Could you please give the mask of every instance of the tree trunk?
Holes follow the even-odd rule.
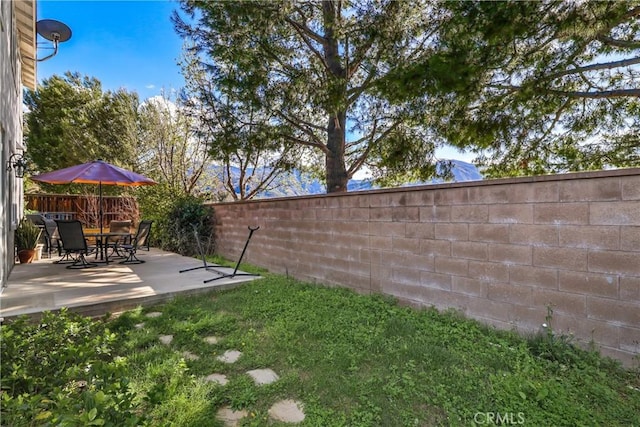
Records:
[[[325,159],[327,193],[346,192],[348,179],[345,163],[346,123],[346,109],[340,106],[345,104],[347,97],[346,71],[341,62],[338,40],[333,32],[340,17],[341,11],[341,2],[329,1],[322,1],[325,36],[324,55],[330,73],[329,96],[333,102],[333,106],[328,115],[327,138],[327,146],[328,152]]]
[[[330,116],[327,129],[327,147],[329,151],[326,155],[325,163],[326,169],[326,179],[327,193],[342,192],[347,192],[348,177],[345,164],[345,143],[346,133],[345,129],[346,119],[346,112],[340,112],[334,116]]]

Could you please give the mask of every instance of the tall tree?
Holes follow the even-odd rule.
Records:
[[[140,144],[137,149],[138,162],[145,173],[166,187],[166,194],[171,194],[176,197],[188,196],[207,197],[219,200],[220,183],[211,170],[211,158],[207,148],[208,142],[206,134],[201,134],[195,121],[185,113],[184,107],[166,94],[148,99],[139,107]]]
[[[206,73],[196,56],[186,53],[183,63],[183,72],[187,83],[181,98],[182,111],[189,116],[194,124],[194,137],[207,142],[208,153],[211,159],[217,163],[217,174],[230,198],[234,200],[249,200],[264,191],[273,190],[281,181],[277,179],[294,165],[295,144],[282,137],[282,126],[273,125],[273,115],[265,115],[263,109],[237,100],[233,93],[223,93],[216,90],[211,81],[206,78]]]
[[[379,82],[394,69],[408,65],[428,52],[442,18],[439,3],[423,1],[359,1],[337,0],[313,1],[235,1],[213,2],[194,0],[182,0],[182,9],[192,18],[184,21],[177,12],[173,17],[177,32],[194,44],[211,87],[203,88],[198,98],[210,111],[220,111],[229,100],[235,108],[242,104],[242,114],[229,110],[229,116],[237,120],[237,129],[247,125],[247,117],[259,117],[262,125],[256,133],[249,125],[248,132],[295,144],[299,149],[310,148],[323,157],[327,192],[346,191],[348,180],[365,165],[380,175],[401,175],[424,179],[436,174],[434,151],[440,141],[433,138],[425,129],[408,120],[407,104],[392,105],[379,95]]]
[[[63,77],[55,75],[43,81],[35,91],[27,90],[25,97],[25,103],[28,111],[26,117],[28,157],[38,171],[47,171],[70,166],[101,158],[130,168],[135,165],[135,148],[138,142],[137,121],[137,110],[139,102],[137,94],[123,90],[103,92],[100,81],[95,78],[82,76],[78,73],[67,72]]]
[[[420,96],[429,105],[428,116],[416,117],[430,122],[441,136],[458,147],[475,151],[487,167],[485,173],[495,176],[544,173],[638,165],[640,161],[640,105],[637,100],[640,93],[640,2],[564,1],[528,2],[509,1],[503,2],[465,1],[442,3],[449,11],[437,37],[437,51],[390,75],[381,89],[392,101],[402,103]]]

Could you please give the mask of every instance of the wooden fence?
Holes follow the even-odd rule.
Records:
[[[86,227],[99,227],[99,196],[46,194],[25,194],[25,203],[26,209],[37,211],[52,219],[79,219]],[[139,208],[136,199],[132,197],[110,196],[103,196],[102,200],[103,212],[103,226],[107,227],[112,220],[131,220],[136,225],[139,221]]]

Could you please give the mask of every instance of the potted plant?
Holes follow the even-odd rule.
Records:
[[[40,228],[28,219],[23,218],[15,232],[15,242],[18,252],[18,257],[21,263],[29,263],[33,261],[36,253],[36,248],[40,238],[41,232]]]

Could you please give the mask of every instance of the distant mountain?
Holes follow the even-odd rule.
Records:
[[[427,182],[422,181],[407,183],[403,186],[413,186],[429,184],[434,184],[448,182],[458,182],[482,180],[483,178],[478,169],[472,164],[458,160],[449,160],[451,163],[451,172],[453,176],[453,179],[446,181],[442,179],[433,179]],[[381,188],[372,184],[371,180],[350,180],[347,187],[349,191],[356,191],[367,190],[377,188]]]
[[[477,167],[470,163],[458,160],[448,160],[452,163],[452,168],[451,170],[454,176],[453,182],[460,182],[481,180],[484,178],[477,168]]]
[[[283,174],[276,179],[270,190],[264,191],[259,194],[258,198],[267,198],[322,194],[326,193],[326,189],[325,185],[311,175],[297,170]],[[482,180],[483,177],[475,166],[469,163],[458,160],[450,160],[451,164],[451,171],[453,178],[450,182],[462,182],[467,181]],[[373,189],[380,187],[374,185],[370,179],[356,180],[352,179],[347,184],[348,191],[361,191]],[[420,182],[408,183],[404,186],[407,186],[442,183],[446,182],[441,179],[435,179],[428,182]],[[233,179],[237,184],[240,173],[238,168],[232,168]],[[221,173],[222,169],[214,166],[215,172]],[[240,191],[236,183],[236,191]]]

